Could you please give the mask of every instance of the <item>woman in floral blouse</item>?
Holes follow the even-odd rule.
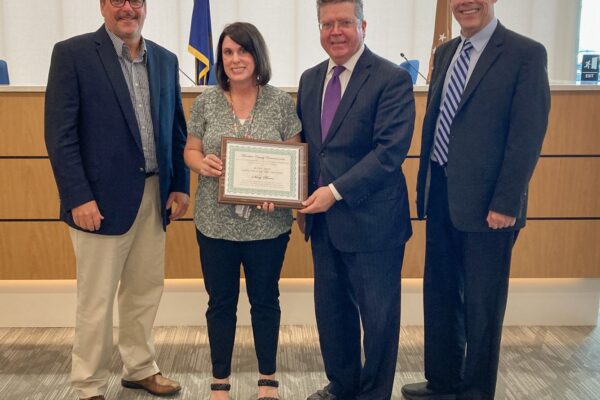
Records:
[[[188,140],[184,152],[187,165],[200,176],[196,194],[194,218],[205,286],[209,296],[208,310],[206,314],[211,354],[213,377],[210,400],[229,399],[231,363],[236,327],[236,311],[239,294],[240,264],[244,267],[247,291],[251,307],[251,318],[259,370],[258,397],[262,399],[277,399],[276,362],[280,316],[278,283],[292,224],[292,215],[289,209],[275,208],[272,203],[257,207],[217,204],[218,182],[223,166],[220,156],[221,137],[247,138],[300,143],[300,123],[296,115],[293,101],[287,93],[268,85],[271,73],[267,50],[263,37],[255,27],[248,23],[237,22],[226,27],[218,41],[216,71],[218,85],[208,89],[195,99],[190,115]]]

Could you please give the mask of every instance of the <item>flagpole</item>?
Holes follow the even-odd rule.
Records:
[[[433,61],[436,48],[440,45],[448,41],[452,38],[452,14],[449,0],[437,0],[436,11],[431,54],[429,64],[427,79],[427,83],[429,83],[433,66]]]

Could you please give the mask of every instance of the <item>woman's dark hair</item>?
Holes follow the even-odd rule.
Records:
[[[255,75],[258,85],[263,86],[269,82],[271,77],[271,70],[267,47],[263,37],[255,26],[249,23],[243,22],[235,22],[225,27],[219,38],[217,50],[216,77],[220,87],[224,90],[229,90],[229,81],[223,66],[222,48],[225,37],[229,37],[252,55],[255,63]]]

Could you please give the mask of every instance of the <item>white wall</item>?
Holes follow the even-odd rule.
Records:
[[[579,22],[579,11],[581,7],[581,0],[499,0],[496,7],[496,13],[498,17],[507,27],[532,38],[544,44],[548,52],[548,65],[549,75],[552,80],[574,80],[576,72],[576,57],[578,50]]]
[[[0,57],[8,62],[12,85],[45,85],[53,43],[78,34],[95,30],[102,24],[98,0],[0,0]],[[315,0],[211,0],[213,36],[215,43],[225,24],[238,20],[254,23],[264,35],[270,50],[273,70],[272,84],[280,86],[295,86],[302,71],[326,58],[319,44]],[[581,0],[497,0],[496,14],[504,25],[543,43],[549,52],[549,73],[552,80],[572,80],[574,76],[578,29],[578,11]],[[431,42],[436,0],[365,0],[365,15],[367,22],[367,44],[372,50],[393,61],[400,62],[400,52],[421,61],[422,70],[426,70]],[[156,41],[177,54],[183,70],[193,75],[194,59],[187,51],[187,47],[193,0],[148,0],[148,15],[143,36]],[[455,24],[454,33],[459,33]]]

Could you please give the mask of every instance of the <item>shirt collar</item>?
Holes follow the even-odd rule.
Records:
[[[348,61],[346,63],[342,64],[345,68],[347,70],[351,73],[352,73],[355,67],[358,60],[363,53],[365,49],[365,47],[364,42],[361,47],[356,53],[352,55]],[[327,74],[332,74],[332,72],[333,68],[338,65],[331,59],[329,59],[328,70]]]
[[[107,28],[105,24],[105,28],[112,42],[118,57],[126,59],[130,61],[136,61],[131,59],[129,49],[123,40],[121,39]],[[142,36],[140,46],[141,51],[138,56],[138,59],[146,60],[146,56],[147,50],[145,41]]]
[[[489,41],[495,30],[498,24],[498,20],[495,16],[485,27],[470,38],[469,39],[473,46],[475,50],[479,53],[483,50]],[[464,43],[467,38],[461,34],[461,38]]]

